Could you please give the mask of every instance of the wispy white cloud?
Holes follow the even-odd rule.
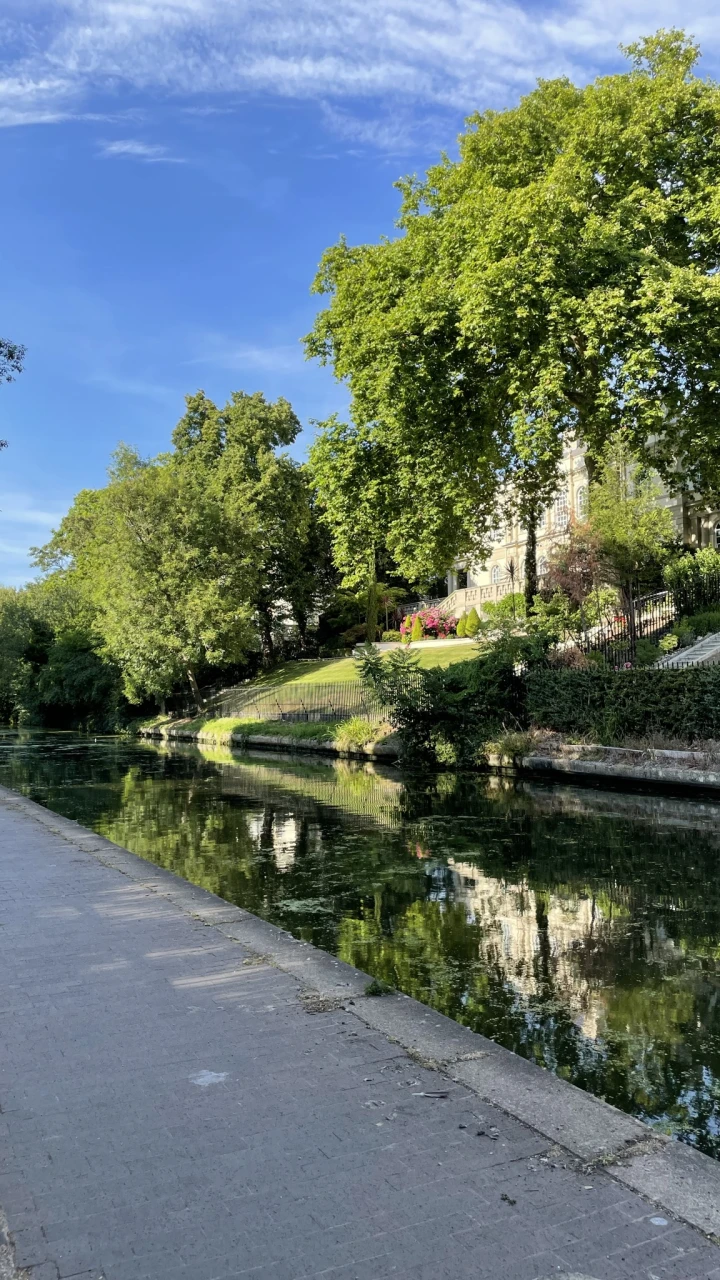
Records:
[[[0,492],[0,585],[21,586],[37,575],[37,571],[31,563],[29,547],[44,544],[48,539],[52,530],[58,527],[70,504],[69,497],[65,505],[40,505],[29,493],[22,491],[6,490]]]
[[[132,376],[127,376],[107,371],[95,371],[86,375],[83,380],[86,384],[114,394],[131,396],[160,401],[166,401],[170,399],[177,399],[177,392],[164,385]]]
[[[275,373],[290,373],[300,370],[305,363],[303,349],[299,343],[270,345],[265,346],[243,343],[221,335],[209,335],[200,341],[197,354],[189,363],[196,365],[201,364],[231,370],[248,370]]]
[[[536,77],[566,73],[581,78],[617,62],[617,44],[662,26],[683,25],[700,39],[713,62],[720,53],[720,28],[716,0],[558,0],[539,7],[531,0],[336,0],[330,7],[325,0],[170,0],[68,0],[61,6],[48,6],[47,0],[26,0],[10,8],[3,25],[3,48],[14,50],[0,70],[0,123],[59,119],[71,111],[81,111],[96,90],[129,88],[201,101],[255,90],[334,103],[362,99],[374,102],[373,112],[390,121],[366,141],[373,146],[398,146],[390,103],[461,110],[503,103],[531,85]]]
[[[57,525],[65,513],[65,508],[50,508],[38,507],[30,495],[20,492],[0,492],[0,526],[18,526],[34,529],[50,530]],[[5,545],[4,550],[10,549]]]
[[[101,155],[110,158],[114,157],[134,159],[147,163],[184,163],[183,159],[169,154],[167,148],[160,145],[147,143],[132,139],[124,139],[104,143],[101,148]]]

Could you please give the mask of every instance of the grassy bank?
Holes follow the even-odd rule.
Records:
[[[352,657],[339,658],[296,661],[285,663],[257,677],[244,688],[256,688],[261,689],[292,684],[341,683],[358,681],[357,665]],[[422,670],[449,666],[458,661],[467,661],[477,655],[476,647],[464,644],[441,646],[424,645],[419,642],[411,651],[419,654],[419,665]]]
[[[216,718],[199,716],[192,719],[172,720],[165,716],[136,722],[133,728],[137,734],[167,737],[193,738],[206,742],[243,744],[257,737],[271,737],[281,739],[295,745],[300,742],[326,743],[340,750],[358,749],[387,740],[391,734],[390,726],[356,717],[348,720],[337,720],[318,722],[297,722],[277,720],[259,720],[236,718]]]

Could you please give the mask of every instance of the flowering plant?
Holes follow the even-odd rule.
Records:
[[[411,635],[417,619],[419,620],[423,630],[423,634],[437,638],[446,638],[455,633],[457,620],[454,616],[444,614],[436,607],[432,607],[404,616],[400,629],[403,637]]]

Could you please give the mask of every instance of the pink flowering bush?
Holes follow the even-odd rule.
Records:
[[[442,613],[438,607],[432,607],[404,616],[400,629],[403,639],[411,635],[417,618],[419,620],[423,630],[423,635],[435,638],[445,638],[455,634],[457,619],[453,616]]]

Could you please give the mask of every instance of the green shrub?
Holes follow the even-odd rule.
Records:
[[[456,623],[456,633],[457,637],[462,638],[466,636],[466,628],[467,616],[464,612]]]
[[[712,548],[705,548],[694,553],[688,552],[666,567],[663,574],[666,584],[670,587],[676,589],[720,577],[720,553]]]
[[[688,741],[720,737],[720,665],[676,670],[671,668],[639,669],[618,671],[597,669],[574,670],[539,667],[530,670],[525,677],[529,723],[533,726],[560,732],[594,737],[604,743],[620,742],[627,737],[641,737],[653,732]]]
[[[462,765],[478,762],[486,739],[501,732],[523,728],[526,720],[524,682],[516,667],[517,645],[512,650],[498,647],[479,657],[444,668],[420,669],[410,661],[407,652],[398,653],[383,661],[379,655],[368,650],[359,661],[361,679],[387,704],[389,720],[399,736],[403,762],[418,766],[431,766],[443,763]]]
[[[411,635],[411,641],[416,642],[423,639],[424,632],[422,622],[419,616],[416,616],[413,625]]]
[[[508,594],[498,601],[484,603],[483,608],[483,622],[520,621],[524,620],[526,616],[526,604],[524,594],[516,592]]]
[[[685,647],[690,643],[703,636],[720,632],[720,611],[705,611],[690,615],[681,619],[673,629],[673,633],[678,637],[681,647]]]
[[[476,608],[473,606],[467,616],[465,626],[465,636],[471,638],[476,636],[480,627],[480,619]]]
[[[401,642],[401,634],[399,630],[390,630],[382,633],[382,642]]]
[[[637,640],[635,658],[636,665],[640,667],[649,666],[653,665],[661,656],[661,649],[649,639],[642,638]]]
[[[664,655],[672,652],[678,648],[679,640],[677,634],[668,634],[659,640],[659,648]]]

